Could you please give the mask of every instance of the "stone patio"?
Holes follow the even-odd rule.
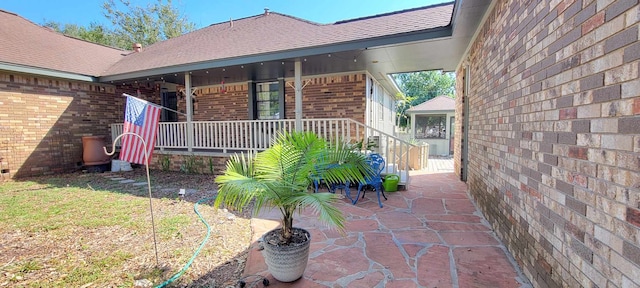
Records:
[[[278,226],[279,212],[275,210],[264,212],[252,220],[254,243],[251,248],[245,269],[245,275],[260,275],[268,278],[272,287],[531,287],[528,281],[487,224],[466,193],[466,185],[458,180],[454,173],[425,173],[412,173],[411,183],[406,191],[387,193],[388,200],[383,202],[384,208],[378,207],[375,192],[368,191],[365,197],[354,206],[345,198],[339,205],[347,218],[346,236],[321,225],[315,216],[307,212],[297,216],[294,226],[308,229],[312,235],[311,251],[307,267],[302,278],[292,283],[282,283],[276,280],[268,273],[261,254],[257,249],[257,241],[262,234]],[[251,278],[246,279],[251,285]]]

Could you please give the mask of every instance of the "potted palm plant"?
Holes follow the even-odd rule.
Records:
[[[295,281],[301,277],[306,267],[309,253],[310,233],[302,228],[293,227],[293,217],[296,212],[309,207],[318,215],[322,222],[343,232],[345,219],[340,210],[333,205],[340,197],[330,193],[315,193],[310,189],[313,179],[319,178],[330,183],[340,183],[362,181],[371,170],[365,160],[365,156],[352,150],[348,145],[339,142],[332,145],[312,132],[285,132],[278,135],[270,148],[254,155],[250,154],[233,155],[227,163],[225,172],[216,178],[219,188],[215,206],[223,205],[240,210],[254,200],[254,212],[257,213],[265,208],[276,208],[282,213],[281,226],[263,235],[263,255],[269,271],[275,279],[284,282]]]

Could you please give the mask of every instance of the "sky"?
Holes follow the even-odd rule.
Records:
[[[216,0],[172,0],[173,6],[186,15],[189,21],[195,23],[197,29],[213,24],[256,15],[264,12],[264,8],[268,8],[272,11],[293,16],[322,24],[402,10],[448,2],[453,0],[319,0],[228,0],[224,1]],[[82,26],[87,26],[93,22],[109,25],[108,20],[102,15],[102,4],[105,0],[0,0],[0,9],[17,14],[37,24],[53,21],[65,24],[76,24]],[[133,5],[144,6],[148,3],[158,0],[129,0]]]

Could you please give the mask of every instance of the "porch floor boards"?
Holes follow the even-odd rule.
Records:
[[[264,212],[252,219],[253,241],[244,271],[244,275],[261,275],[269,279],[272,287],[531,287],[529,282],[488,225],[466,193],[467,186],[453,173],[431,173],[427,171],[413,171],[407,191],[389,192],[383,208],[377,205],[376,193],[368,193],[353,206],[346,197],[338,204],[347,218],[346,235],[341,235],[334,230],[328,229],[317,221],[317,217],[306,211],[295,219],[294,226],[310,230],[312,240],[309,262],[302,278],[290,283],[282,283],[274,279],[267,270],[262,255],[257,249],[257,241],[262,234],[278,226],[279,212],[275,210]]]

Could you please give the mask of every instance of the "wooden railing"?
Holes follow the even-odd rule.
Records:
[[[187,122],[161,122],[156,140],[156,149],[203,152],[231,153],[249,151],[261,151],[267,149],[279,131],[286,131],[290,132],[295,130],[295,120],[291,119],[281,120],[255,120],[233,121],[192,121],[193,131],[193,146],[188,148]],[[382,131],[367,126],[351,119],[303,119],[302,124],[302,130],[311,131],[330,141],[345,141],[351,143],[363,143],[363,151],[380,153],[388,164],[383,173],[400,175],[400,184],[408,184],[408,170],[425,169],[427,164],[428,146],[417,146],[402,140]],[[123,124],[111,124],[112,140],[122,133]],[[121,143],[115,143],[117,147]]]

